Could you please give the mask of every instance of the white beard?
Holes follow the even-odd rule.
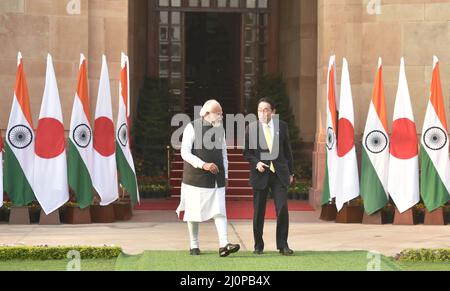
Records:
[[[215,128],[220,128],[222,126],[222,122],[220,121],[215,121],[217,122],[212,122],[212,126]]]

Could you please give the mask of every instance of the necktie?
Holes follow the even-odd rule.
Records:
[[[268,124],[264,124],[263,127],[264,127],[264,131],[265,137],[270,153],[272,153],[273,145],[273,137],[271,133],[270,127]],[[270,166],[270,171],[274,173],[275,173],[275,169],[273,164],[271,161]]]

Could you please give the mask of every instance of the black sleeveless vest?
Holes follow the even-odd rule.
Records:
[[[198,119],[191,123],[194,127],[195,135],[195,141],[193,145],[192,154],[196,156],[206,163],[213,163],[217,165],[219,169],[219,173],[215,175],[202,169],[195,168],[186,161],[184,162],[183,181],[184,184],[196,187],[210,189],[216,188],[216,183],[218,188],[222,188],[225,187],[225,172],[222,151],[223,151],[222,147],[224,136],[224,128],[215,128],[208,124],[207,126],[203,121],[203,119]],[[210,150],[211,146],[205,147],[204,143],[206,140],[214,142],[217,140],[217,145],[221,145],[219,147],[215,146]],[[204,139],[206,133],[208,139]]]

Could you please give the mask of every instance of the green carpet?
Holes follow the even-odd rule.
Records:
[[[227,258],[219,258],[216,253],[208,252],[198,257],[192,257],[185,252],[150,251],[137,256],[122,255],[116,260],[82,260],[80,266],[82,271],[109,271],[113,270],[122,271],[365,271],[372,266],[367,252],[363,251],[345,252],[298,252],[294,257],[283,257],[276,253],[268,253],[262,256],[256,256],[246,251]],[[66,271],[69,260],[51,261],[15,261],[0,261],[0,271]],[[380,271],[450,271],[450,264],[446,263],[408,262],[395,262],[384,256],[380,256]]]
[[[364,251],[346,252],[300,252],[291,257],[286,257],[282,256],[277,253],[267,253],[262,256],[256,256],[248,252],[244,252],[225,258],[219,258],[216,253],[206,253],[198,257],[192,257],[185,252],[161,252],[154,251],[146,252],[139,256],[130,256],[122,255],[117,261],[116,270],[144,270],[167,271],[367,271],[370,260],[368,258],[368,253]],[[403,269],[386,257],[380,256],[380,266],[382,271],[398,271]]]

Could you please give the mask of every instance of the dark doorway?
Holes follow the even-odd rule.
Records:
[[[240,112],[241,97],[240,90],[241,70],[240,66],[241,56],[240,50],[241,44],[241,14],[237,13],[186,13],[185,21],[186,27],[185,38],[186,43],[185,90],[185,109],[188,113],[193,114],[193,107],[201,105],[206,101],[210,99],[217,99],[222,105],[225,114],[234,114]]]

